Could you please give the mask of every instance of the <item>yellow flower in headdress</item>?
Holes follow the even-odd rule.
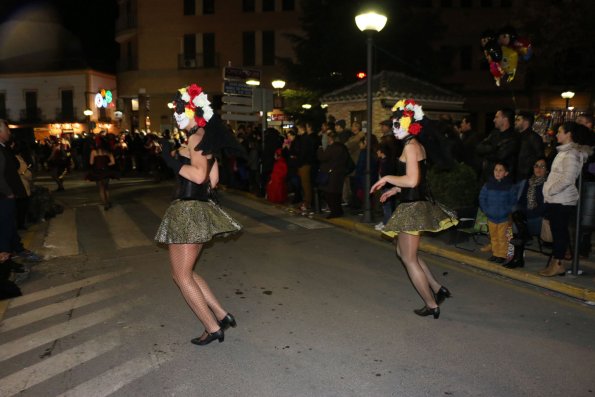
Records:
[[[393,112],[398,110],[404,108],[405,102],[404,100],[400,100],[395,104],[391,110]]]
[[[185,112],[186,116],[190,119],[194,118],[195,114],[195,111],[193,109],[185,108]]]
[[[411,117],[403,117],[399,120],[400,126],[400,128],[406,131],[407,131],[411,123]]]

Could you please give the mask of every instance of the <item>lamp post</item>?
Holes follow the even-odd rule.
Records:
[[[565,99],[566,100],[566,104],[565,106],[566,110],[569,110],[570,99],[572,99],[575,95],[575,93],[571,91],[566,91],[562,93],[561,92],[561,97]]]
[[[373,124],[372,121],[372,62],[373,32],[380,32],[384,27],[387,21],[387,17],[374,11],[366,11],[356,16],[355,21],[358,28],[367,34],[367,105],[366,152],[366,157],[364,205],[364,212],[363,221],[367,223],[371,222],[371,205],[369,192],[371,187],[370,163],[371,157],[371,132]]]
[[[93,116],[93,111],[89,109],[85,109],[83,113],[87,118],[89,133],[92,133],[91,118],[92,114]]]

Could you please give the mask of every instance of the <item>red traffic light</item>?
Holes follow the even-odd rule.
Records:
[[[365,76],[367,76],[365,72],[358,72],[356,75],[356,77],[359,79],[363,79],[367,77]]]

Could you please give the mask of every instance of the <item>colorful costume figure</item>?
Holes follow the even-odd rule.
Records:
[[[267,187],[267,200],[273,203],[286,203],[288,195],[287,190],[287,181],[288,167],[286,161],[282,155],[280,148],[275,153],[276,158],[270,178]]]
[[[161,141],[164,162],[180,177],[176,198],[166,211],[155,237],[156,242],[167,244],[173,278],[189,306],[204,326],[205,330],[201,336],[190,340],[195,345],[206,345],[215,340],[223,342],[225,329],[236,326],[235,318],[222,307],[205,280],[193,270],[204,243],[209,241],[215,236],[224,236],[241,230],[241,225],[220,208],[213,198],[213,194],[219,179],[218,163],[215,156],[221,150],[225,148],[230,155],[235,151],[242,155],[243,149],[230,132],[214,114],[206,95],[199,86],[193,84],[177,91],[173,101],[174,115],[179,128],[188,131],[188,146],[175,150],[178,156],[171,156],[175,152],[169,139]]]
[[[458,223],[455,213],[434,202],[429,196],[426,180],[426,149],[416,138],[423,128],[421,122],[424,116],[421,106],[409,99],[399,101],[393,108],[393,132],[398,139],[404,141],[404,148],[399,160],[396,175],[385,175],[372,186],[371,193],[388,185],[394,185],[380,196],[380,201],[384,202],[398,193],[400,202],[382,232],[393,237],[397,253],[405,267],[413,285],[426,304],[423,308],[414,310],[415,314],[422,316],[432,315],[437,320],[440,314],[440,304],[451,295],[450,291],[437,281],[424,261],[418,254],[421,231],[441,231]]]

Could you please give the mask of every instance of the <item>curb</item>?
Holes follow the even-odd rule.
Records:
[[[548,278],[529,272],[517,269],[508,269],[465,253],[439,247],[429,242],[422,240],[420,243],[420,250],[426,253],[446,258],[455,261],[460,262],[473,267],[511,279],[550,290],[583,301],[588,304],[595,304],[595,290],[573,286],[557,281],[556,278]],[[371,226],[340,217],[339,218],[327,219],[315,213],[312,217],[319,221],[332,224],[336,226],[352,232],[365,234],[369,237],[382,239],[382,235]],[[287,210],[288,206],[271,203],[264,199],[257,197],[251,193],[227,188],[226,190],[253,200],[266,203],[281,209]]]

